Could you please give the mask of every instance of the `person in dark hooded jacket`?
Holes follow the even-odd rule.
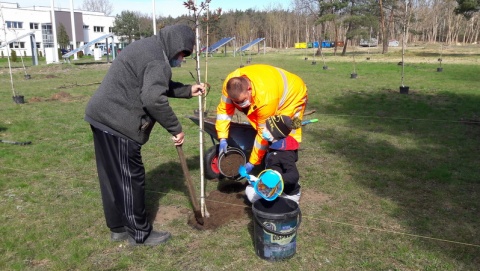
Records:
[[[191,55],[195,44],[195,35],[192,29],[185,25],[173,25],[161,29],[157,35],[133,42],[123,50],[113,62],[97,91],[93,95],[87,105],[85,112],[85,120],[90,124],[93,136],[98,174],[106,223],[110,230],[112,241],[122,241],[127,239],[130,245],[155,245],[166,242],[170,237],[170,233],[152,230],[152,225],[148,222],[145,207],[145,169],[142,161],[141,148],[148,140],[154,124],[157,122],[172,135],[173,145],[181,145],[185,141],[182,127],[169,103],[167,98],[190,98],[204,94],[205,84],[187,85],[172,81],[172,67],[180,66],[184,57]]]

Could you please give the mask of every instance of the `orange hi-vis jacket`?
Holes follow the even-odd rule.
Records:
[[[257,133],[251,154],[249,158],[249,162],[254,165],[260,164],[268,148],[268,142],[262,138],[262,132],[266,125],[266,119],[271,116],[276,115],[286,115],[292,118],[297,117],[302,120],[307,101],[307,87],[301,78],[296,75],[279,68],[268,65],[256,64],[237,69],[228,75],[223,84],[221,100],[217,108],[216,127],[217,135],[219,139],[228,139],[230,123],[235,112],[236,105],[228,97],[226,86],[229,79],[233,77],[244,76],[250,80],[252,89],[252,101],[247,113],[247,117],[250,123],[255,129]],[[301,142],[301,128],[291,131],[290,135],[294,137],[298,142]]]

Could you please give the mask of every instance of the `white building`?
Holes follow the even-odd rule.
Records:
[[[0,2],[1,13],[0,14],[1,18],[0,40],[2,45],[19,37],[26,36],[16,41],[11,43],[7,46],[2,47],[0,50],[5,57],[7,54],[6,50],[15,50],[17,55],[28,56],[32,56],[31,40],[29,33],[33,33],[35,40],[37,50],[45,57],[45,48],[54,48],[54,40],[52,28],[51,7],[38,6],[26,7],[20,7],[18,3]],[[105,16],[105,13],[79,10],[74,9],[75,36],[76,42],[76,48],[96,39],[111,33],[113,27],[115,16]],[[73,49],[73,41],[71,17],[71,12],[69,8],[56,8],[55,6],[54,10],[57,33],[61,25],[63,25],[70,39],[70,49]],[[94,44],[90,47],[83,50],[84,54],[93,54]],[[114,35],[114,41],[118,49],[120,44],[118,39]],[[98,43],[104,44],[105,40]],[[110,37],[109,42],[112,42]]]

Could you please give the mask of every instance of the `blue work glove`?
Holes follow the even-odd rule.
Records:
[[[254,185],[252,184],[259,179],[253,175],[249,175],[247,172],[247,170],[246,165],[241,165],[238,171],[240,176],[247,179],[249,183],[249,184]],[[248,164],[252,165],[249,163],[248,163]],[[253,165],[252,166],[253,168]]]
[[[228,148],[227,140],[225,139],[220,139],[219,150],[219,156],[223,155],[222,154],[227,152],[227,146]]]
[[[241,177],[249,179],[249,175],[246,170],[245,165],[241,165],[238,170],[238,172]]]
[[[247,162],[245,166],[246,172],[247,174],[251,172],[254,167],[254,165],[252,165],[252,164],[248,162],[248,164]]]

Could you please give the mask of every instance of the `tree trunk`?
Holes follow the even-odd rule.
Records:
[[[429,42],[431,42],[435,43],[437,39],[438,27],[438,16],[434,16],[434,21],[433,19],[432,25],[431,36],[429,38]]]
[[[392,24],[393,26],[394,10],[394,6],[392,6],[392,8],[390,12],[390,15],[387,27],[385,29],[386,33],[385,34],[385,38],[383,42],[383,52],[381,53],[388,53],[388,46],[389,38],[391,30]]]
[[[382,54],[384,54],[388,53],[388,38],[385,27],[385,21],[383,5],[383,1],[381,0],[379,0],[380,18],[380,28],[382,39]]]
[[[411,0],[410,0],[407,5],[406,13],[405,15],[406,19],[405,22],[406,24],[405,43],[408,43],[409,39],[410,20],[411,19],[412,9],[412,5]]]

